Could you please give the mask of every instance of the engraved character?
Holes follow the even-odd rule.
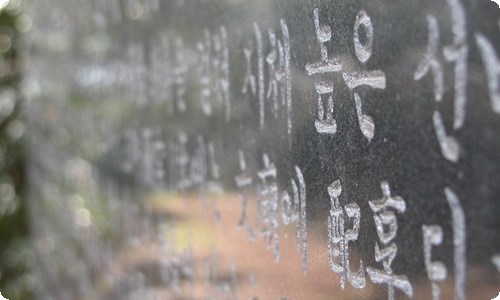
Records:
[[[282,221],[285,226],[291,223],[296,224],[296,240],[299,250],[302,254],[303,272],[305,276],[307,269],[307,234],[306,195],[306,187],[302,172],[298,166],[295,166],[295,169],[297,180],[291,178],[292,191],[293,199],[287,191],[283,192],[281,197],[282,215]]]
[[[439,26],[435,17],[431,15],[427,16],[428,29],[429,33],[427,49],[424,57],[419,64],[414,75],[414,80],[419,81],[431,70],[433,74],[434,90],[434,98],[438,103],[442,100],[444,92],[444,75],[442,65],[437,57],[439,44]],[[449,161],[456,162],[459,156],[459,145],[455,138],[448,135],[440,112],[436,110],[433,114],[433,125],[442,155]]]
[[[201,57],[200,64],[200,100],[202,109],[205,115],[210,116],[212,115],[211,95],[212,93],[211,89],[212,87],[212,76],[213,76],[211,68],[211,38],[210,34],[208,30],[203,30],[203,42],[197,43],[197,48],[200,53]]]
[[[362,259],[360,261],[359,271],[352,272],[350,268],[349,249],[349,242],[356,241],[358,237],[361,215],[359,206],[355,203],[351,203],[343,206],[341,206],[339,198],[342,192],[342,188],[340,180],[335,180],[328,188],[328,192],[330,197],[331,205],[330,213],[328,219],[328,252],[330,269],[334,272],[340,274],[340,279],[341,289],[344,289],[346,278],[353,287],[361,289],[365,287],[366,283]],[[345,218],[352,220],[353,227],[349,229],[345,228]],[[339,262],[335,262],[335,258],[338,258]]]
[[[279,194],[276,180],[277,172],[275,165],[270,160],[268,155],[264,153],[263,158],[264,169],[263,169],[257,173],[260,183],[258,192],[259,198],[259,203],[258,207],[259,219],[261,223],[261,233],[266,241],[268,247],[273,247],[275,261],[278,262],[280,257],[279,254],[279,221],[278,217],[279,211],[278,212],[279,204]]]
[[[343,78],[349,89],[354,92],[354,97],[357,117],[361,132],[370,141],[374,137],[375,127],[372,117],[363,113],[363,103],[361,97],[356,91],[357,87],[366,86],[376,89],[385,89],[386,85],[386,80],[385,73],[380,70],[374,70],[372,71],[365,71],[343,72]],[[364,65],[370,58],[372,54],[373,42],[373,26],[370,18],[365,11],[361,10],[358,14],[354,26],[354,46],[357,59]],[[364,45],[359,38],[359,31],[362,25],[364,27],[366,35],[366,41]]]
[[[374,219],[377,233],[381,246],[377,242],[375,245],[375,261],[383,264],[383,270],[367,267],[366,269],[371,281],[377,284],[387,284],[388,288],[388,300],[394,300],[396,288],[402,291],[409,297],[413,297],[413,289],[411,284],[406,276],[393,274],[392,263],[396,256],[397,252],[397,246],[394,242],[398,229],[396,214],[393,210],[399,213],[404,213],[406,209],[406,204],[403,198],[391,195],[389,184],[385,181],[381,183],[381,187],[383,194],[383,198],[378,200],[369,201],[370,208],[374,213]]]
[[[432,300],[439,300],[441,292],[438,283],[444,281],[447,277],[447,272],[446,268],[442,262],[436,262],[432,261],[432,247],[441,245],[443,240],[443,234],[441,226],[435,225],[423,225],[422,228],[423,236],[424,256],[425,266],[428,278],[431,280],[432,292]]]
[[[175,61],[173,70],[174,78],[175,100],[177,107],[178,111],[182,113],[186,111],[187,108],[186,103],[184,98],[185,94],[187,77],[187,66],[184,57],[184,44],[182,38],[178,37],[174,41],[175,55]]]
[[[453,235],[454,257],[455,273],[454,271],[455,283],[455,300],[465,300],[466,268],[466,232],[465,215],[459,199],[456,195],[450,188],[446,187],[444,191],[449,206],[451,211]]]
[[[165,176],[163,163],[165,152],[165,146],[160,137],[160,128],[153,129],[149,128],[144,128],[141,133],[142,137],[142,149],[141,153],[142,163],[139,169],[139,173],[142,181],[147,185],[151,187],[159,187],[162,183]]]
[[[485,66],[487,78],[489,93],[491,105],[495,113],[500,114],[500,61],[497,56],[494,48],[491,44],[486,37],[480,34],[476,34],[475,36],[478,47],[480,51],[484,66]]]
[[[467,73],[468,69],[467,60],[468,55],[467,34],[465,11],[459,0],[446,0],[451,12],[453,39],[453,44],[443,48],[442,52],[446,61],[454,63],[454,107],[453,130],[459,130],[463,125],[465,120],[466,106]],[[441,101],[444,93],[444,75],[441,64],[437,57],[439,48],[439,27],[436,18],[428,14],[427,19],[429,35],[427,49],[423,59],[419,64],[414,75],[414,80],[421,80],[430,70],[433,72],[434,90],[434,97],[437,102]],[[442,155],[448,160],[455,163],[459,160],[460,148],[458,143],[454,137],[447,134],[443,120],[440,112],[436,110],[433,115],[433,122],[434,128]]]
[[[223,187],[220,181],[220,176],[219,167],[215,159],[215,150],[213,142],[209,142],[207,146],[208,153],[207,161],[208,173],[207,190],[209,194],[223,194]],[[217,198],[216,196],[212,202],[213,207],[213,211],[216,222],[220,222],[221,217],[220,212],[217,206]]]
[[[281,18],[280,25],[281,25],[282,37],[283,53],[279,54],[280,60],[279,58],[281,69],[284,70],[283,79],[281,82],[280,88],[282,95],[282,101],[283,99],[286,106],[287,124],[287,131],[288,137],[289,147],[291,147],[291,143],[292,117],[292,82],[290,60],[291,62],[290,45],[290,37],[288,27],[285,21]]]
[[[453,39],[453,44],[448,46],[444,47],[443,51],[446,61],[454,63],[454,119],[453,128],[456,130],[462,128],[465,118],[465,113],[467,81],[467,76],[468,66],[467,64],[468,52],[466,18],[464,7],[460,2],[460,0],[446,0],[447,3],[451,10]]]
[[[220,34],[221,48],[219,52],[221,62],[219,70],[220,70],[220,74],[218,83],[220,92],[220,102],[224,104],[225,108],[225,117],[227,123],[231,118],[231,103],[229,87],[230,83],[229,76],[229,50],[227,38],[227,33],[225,27],[220,27]]]
[[[264,130],[265,118],[265,97],[264,74],[264,62],[263,45],[262,36],[260,28],[257,23],[253,23],[256,43],[257,67],[257,94],[259,106],[259,120],[260,128]]]
[[[207,168],[207,151],[204,140],[202,136],[197,136],[197,146],[190,160],[190,176],[192,183],[192,185],[202,187],[203,189],[206,182],[208,173]]]
[[[222,193],[223,188],[220,182],[220,176],[219,167],[215,159],[215,150],[213,142],[209,142],[207,147],[208,151],[208,165],[209,175],[208,188],[209,192],[215,193]]]
[[[454,257],[455,273],[454,271],[455,283],[455,300],[465,300],[466,262],[466,234],[465,215],[463,209],[457,196],[450,188],[446,187],[444,190],[447,201],[451,211],[452,226],[453,234]],[[441,226],[435,225],[423,225],[424,249],[424,253],[425,265],[428,277],[431,280],[433,300],[440,300],[440,289],[438,283],[444,281],[447,277],[447,270],[442,262],[435,262],[431,261],[432,246],[437,246],[442,244],[443,234]]]
[[[254,97],[256,93],[256,80],[255,76],[252,71],[252,63],[253,45],[253,41],[249,40],[244,47],[243,51],[245,58],[246,64],[246,68],[244,81],[242,89],[242,93],[246,95],[249,91]]]
[[[268,74],[269,80],[267,93],[266,98],[272,100],[272,112],[276,119],[278,116],[278,105],[280,104],[278,98],[279,95],[278,90],[278,82],[281,82],[283,79],[283,74],[281,70],[282,64],[276,69],[276,62],[280,59],[277,54],[283,55],[283,47],[280,41],[276,39],[276,35],[270,30],[268,31],[269,39],[269,44],[271,48],[269,52],[266,57],[266,62],[268,66]]]
[[[422,79],[430,70],[433,74],[434,90],[434,96],[436,101],[440,102],[442,99],[444,91],[444,77],[442,65],[437,57],[439,44],[439,26],[437,21],[435,17],[431,15],[427,15],[428,31],[428,40],[427,49],[423,59],[420,62],[414,74],[414,80],[418,81]]]
[[[246,63],[246,68],[242,91],[243,94],[250,94],[257,97],[259,110],[259,124],[261,129],[265,128],[266,99],[271,100],[271,104],[272,114],[277,118],[280,105],[286,106],[287,128],[288,135],[290,135],[292,126],[291,121],[291,81],[290,58],[290,44],[288,27],[283,19],[281,23],[282,38],[280,40],[272,30],[268,30],[269,42],[269,52],[264,56],[264,45],[261,30],[257,23],[253,24],[255,42],[250,39],[245,45],[243,51]],[[256,73],[254,74],[252,66],[252,60],[254,52],[256,56]],[[266,92],[265,79],[265,68],[267,65],[268,85]]]
[[[229,89],[229,52],[227,40],[227,35],[225,27],[221,27],[219,30],[219,34],[213,34],[213,40],[212,71],[214,92],[218,105],[219,105],[225,108],[225,118],[226,122],[230,120],[231,116],[230,96]]]
[[[290,45],[288,27],[285,21],[281,20],[282,39],[277,38],[276,34],[272,30],[268,30],[270,50],[266,56],[266,61],[268,69],[269,82],[266,96],[271,102],[271,110],[275,118],[278,118],[280,107],[285,107],[286,109],[285,113],[287,121],[287,132],[290,136],[292,126],[291,121],[291,107],[292,103],[291,94],[291,81],[290,58]]]
[[[252,185],[253,181],[252,176],[247,172],[246,167],[246,162],[244,154],[242,150],[238,150],[239,161],[239,165],[241,173],[235,177],[235,181],[236,185],[241,191],[240,195],[241,203],[242,210],[240,220],[238,224],[238,228],[246,227],[248,237],[252,242],[255,238],[252,227],[249,222],[247,214],[248,200],[248,188]]]
[[[218,34],[212,34],[207,30],[203,30],[203,41],[197,44],[197,49],[200,54],[200,64],[199,68],[200,76],[200,100],[203,113],[208,116],[211,116],[213,112],[212,103],[215,100],[218,106],[224,107],[225,120],[229,121],[231,117],[230,97],[229,88],[229,51],[227,41],[227,34],[225,28],[220,27]]]
[[[334,102],[333,94],[334,90],[334,85],[332,81],[315,80],[315,88],[317,95],[317,107],[318,111],[315,123],[316,131],[320,134],[325,134],[332,135],[336,133],[337,129],[337,124],[335,119],[333,118]],[[321,25],[319,19],[319,11],[316,7],[313,12],[316,37],[320,47],[321,60],[317,62],[309,63],[305,67],[308,74],[309,75],[334,73],[342,71],[342,61],[338,58],[328,58],[328,51],[325,43],[330,42],[332,38],[332,30],[330,26],[326,25]],[[327,97],[327,101],[326,108],[323,101],[323,96]]]
[[[182,132],[178,134],[178,139],[175,145],[174,159],[177,172],[176,188],[181,191],[186,189],[192,186],[191,179],[188,173],[189,170],[190,158],[189,154],[187,150],[187,143],[188,139],[185,133]]]

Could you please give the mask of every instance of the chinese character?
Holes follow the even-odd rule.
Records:
[[[267,154],[263,154],[263,160],[264,168],[257,174],[260,181],[259,190],[259,203],[258,212],[262,226],[261,233],[267,243],[268,247],[273,246],[273,250],[276,262],[279,262],[279,225],[278,220],[279,196],[277,184],[276,180],[277,172],[275,165],[270,160]]]
[[[330,197],[331,205],[330,214],[328,218],[328,252],[330,267],[332,271],[340,275],[340,280],[341,288],[344,290],[346,278],[352,286],[360,289],[365,287],[365,278],[362,259],[360,262],[360,266],[357,272],[350,271],[349,248],[349,241],[357,241],[360,224],[360,207],[355,203],[350,203],[341,207],[339,199],[342,189],[340,180],[335,180],[328,188],[328,193]],[[345,218],[352,220],[353,227],[349,229],[345,229]],[[338,263],[333,260],[338,257]]]

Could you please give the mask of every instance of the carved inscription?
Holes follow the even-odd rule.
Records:
[[[349,90],[353,91],[354,99],[359,127],[362,133],[369,141],[373,138],[375,131],[375,126],[372,117],[363,112],[363,103],[361,95],[357,91],[357,87],[367,86],[376,89],[385,89],[386,85],[385,73],[379,70],[369,71],[360,71],[344,70],[344,63],[341,58],[329,58],[326,43],[332,41],[333,33],[330,26],[321,24],[319,18],[319,10],[316,8],[313,13],[316,37],[320,46],[321,60],[313,63],[309,63],[305,66],[308,75],[336,73],[342,72],[342,77]],[[337,132],[337,123],[333,116],[334,112],[334,93],[336,88],[332,81],[317,80],[315,83],[315,88],[317,95],[318,109],[317,118],[315,124],[316,131],[321,134],[327,134],[332,135]],[[373,27],[371,19],[365,11],[360,11],[356,17],[354,25],[354,37],[353,39],[356,57],[362,64],[366,63],[371,57],[373,48]],[[362,44],[359,32],[362,26],[366,33],[366,41]],[[327,98],[326,105],[324,104],[323,98]]]
[[[349,241],[357,241],[359,232],[361,214],[359,206],[355,203],[351,203],[341,206],[339,198],[342,192],[342,188],[340,180],[335,180],[328,188],[328,193],[330,197],[331,205],[330,214],[328,218],[328,249],[330,265],[330,269],[334,272],[340,274],[340,280],[341,288],[344,290],[346,278],[352,286],[356,288],[364,288],[366,283],[362,259],[359,263],[359,270],[353,272],[350,268],[349,251]],[[345,225],[352,222],[352,228],[346,230]],[[334,262],[334,258],[338,258],[338,263]]]
[[[428,31],[428,40],[427,49],[414,74],[414,80],[420,80],[430,72],[432,72],[434,87],[434,98],[438,103],[443,99],[444,93],[444,69],[442,60],[438,59],[440,54],[444,57],[446,61],[454,64],[454,107],[453,130],[458,130],[464,125],[466,109],[467,69],[468,46],[466,42],[467,38],[467,34],[465,12],[463,6],[459,0],[446,0],[451,12],[451,18],[453,26],[453,44],[440,49],[440,38],[439,25],[436,18],[432,15],[427,15]],[[432,117],[435,132],[442,155],[448,160],[454,163],[458,161],[460,153],[460,147],[458,141],[447,132],[440,110],[436,109]]]
[[[413,289],[411,284],[405,275],[397,275],[393,273],[392,263],[396,256],[398,250],[397,246],[394,242],[398,228],[397,218],[396,213],[404,213],[406,209],[406,203],[404,199],[398,196],[392,196],[388,182],[382,182],[381,186],[383,198],[369,202],[371,210],[374,212],[374,219],[378,236],[380,243],[375,243],[375,260],[383,265],[383,270],[367,267],[367,272],[371,280],[377,284],[386,284],[388,287],[388,299],[391,300],[395,299],[395,289],[401,290],[409,297],[413,297]]]
[[[474,158],[477,143],[464,140],[472,135],[467,122],[479,112],[466,110],[484,99],[467,99],[482,77],[487,106],[496,118],[500,112],[500,62],[495,37],[486,29],[481,33],[471,31],[466,11],[471,5],[460,0],[443,0],[444,11],[423,11],[413,21],[422,34],[408,40],[416,56],[405,62],[411,70],[396,73],[391,66],[379,64],[386,48],[377,38],[386,33],[386,41],[394,42],[386,31],[391,27],[372,6],[358,7],[338,20],[330,9],[308,6],[309,21],[299,25],[280,19],[258,22],[251,19],[241,23],[247,33],[233,32],[230,23],[221,22],[187,30],[165,30],[143,39],[127,41],[112,75],[100,74],[96,63],[76,76],[82,86],[91,90],[95,81],[105,80],[108,93],[116,86],[130,102],[132,110],[118,113],[124,122],[132,118],[132,124],[114,137],[115,124],[109,125],[114,141],[111,157],[103,156],[104,173],[120,173],[125,192],[109,192],[108,208],[113,214],[112,226],[121,227],[121,219],[128,219],[122,232],[128,233],[127,246],[136,249],[155,239],[159,248],[158,279],[177,298],[182,298],[183,281],[187,279],[195,299],[194,282],[200,277],[208,283],[208,298],[237,300],[238,272],[232,258],[223,267],[222,256],[213,249],[197,258],[188,233],[188,250],[178,252],[165,236],[167,221],[156,227],[156,216],[149,204],[130,202],[120,212],[115,198],[131,196],[131,190],[167,192],[186,201],[186,211],[195,214],[189,202],[192,195],[200,200],[201,208],[216,229],[205,235],[221,234],[230,239],[233,233],[222,226],[227,219],[233,230],[258,247],[262,239],[267,250],[263,250],[277,264],[287,262],[287,240],[292,230],[302,275],[306,276],[314,266],[308,259],[309,252],[319,246],[324,260],[344,293],[352,289],[369,299],[371,288],[382,290],[389,300],[422,296],[436,300],[446,298],[453,290],[453,300],[464,300],[471,291],[467,286],[468,267],[475,266],[478,250],[467,253],[467,236],[477,230],[468,216],[469,208],[486,198],[497,185],[489,182],[479,187],[466,181],[469,169],[482,169],[466,159]],[[398,127],[396,139],[375,122],[385,116],[371,104],[395,93],[389,87],[401,73],[406,94],[425,95],[421,103],[400,103],[403,112],[412,105],[430,105],[424,116],[432,132],[430,146],[436,153],[422,158],[422,174],[416,166],[418,158],[392,162],[412,153],[410,147],[421,142],[399,135],[416,132],[413,121],[404,115],[385,125]],[[416,174],[436,183],[430,188],[441,192],[426,203],[417,197],[424,193],[398,172],[390,180],[399,192],[392,191],[385,173],[374,167],[382,164]],[[127,1],[121,8],[129,20],[149,26],[148,17],[164,10],[163,1]],[[141,270],[125,276],[123,282],[138,298],[147,299],[154,285]],[[87,228],[93,234],[91,226],[81,226],[100,217],[92,205],[84,206],[83,196],[71,196],[76,225]],[[403,251],[402,239],[410,239],[417,245],[412,262],[422,263],[414,275],[404,268],[408,254]],[[492,246],[486,254],[487,268],[500,271],[500,253]],[[336,140],[346,123],[356,124],[355,133],[345,141]],[[101,156],[101,142],[91,141],[89,159]],[[252,295],[257,293],[255,269],[241,275],[248,276]],[[295,49],[303,32],[310,34],[311,46]],[[419,212],[421,202],[427,212],[411,222],[402,222]],[[108,21],[101,24],[123,22],[121,9]],[[104,12],[120,4],[114,0],[106,5],[95,2]],[[292,90],[310,98],[292,103]],[[205,277],[197,275],[196,261],[203,261]],[[492,142],[496,136],[491,130],[478,136]],[[51,111],[42,117],[55,122],[60,116]],[[225,219],[224,212],[236,207],[235,217]],[[380,184],[381,196],[367,195]],[[413,236],[401,236],[409,231],[408,225],[419,234]],[[118,160],[118,172],[106,164]],[[184,1],[177,1],[173,9],[185,8]],[[476,60],[482,63],[480,73],[472,65]],[[432,87],[429,91],[416,91],[427,84]],[[146,232],[143,237],[136,233],[139,228]],[[294,107],[307,107],[302,111],[294,111]],[[494,148],[486,154],[495,157]],[[4,99],[0,94],[0,111]]]

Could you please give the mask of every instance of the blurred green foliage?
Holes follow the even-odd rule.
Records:
[[[13,1],[0,11],[0,291],[7,299],[31,299],[30,291],[33,284],[29,270],[34,263],[34,254],[29,245],[28,234],[28,215],[26,201],[25,154],[23,142],[24,124],[21,117],[21,111],[22,103],[20,93],[22,62],[22,53],[20,49],[22,42],[22,35],[19,29],[19,20],[22,15],[20,7],[20,1]]]

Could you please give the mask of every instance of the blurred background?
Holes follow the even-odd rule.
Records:
[[[10,299],[30,299],[34,286],[34,280],[31,272],[35,261],[35,254],[30,245],[27,206],[27,188],[25,168],[27,161],[26,153],[25,124],[22,114],[23,99],[20,90],[23,66],[25,62],[23,55],[24,43],[23,36],[31,29],[31,19],[23,13],[21,1],[1,0],[0,5],[0,246],[0,291]]]

